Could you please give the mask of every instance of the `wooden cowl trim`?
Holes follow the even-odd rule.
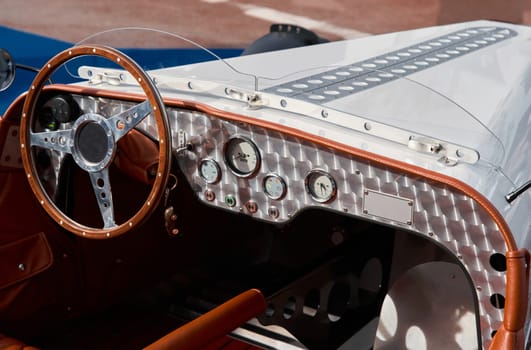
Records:
[[[525,248],[520,250],[507,252],[506,258],[507,262],[507,280],[513,282],[507,284],[506,293],[506,300],[511,300],[511,303],[506,303],[504,310],[504,320],[503,324],[498,330],[491,344],[490,349],[524,349],[525,335],[523,331],[527,313],[528,303],[529,269],[530,271],[530,254]]]

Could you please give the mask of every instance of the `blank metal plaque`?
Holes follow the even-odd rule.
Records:
[[[363,213],[368,215],[375,216],[388,220],[405,224],[410,225],[412,224],[413,209],[413,201],[410,199],[400,197],[378,192],[371,190],[365,190],[363,200]]]

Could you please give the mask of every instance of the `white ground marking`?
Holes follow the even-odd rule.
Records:
[[[260,19],[272,23],[281,23],[297,25],[308,29],[336,35],[346,39],[362,37],[370,35],[371,34],[348,28],[339,27],[324,21],[315,20],[304,16],[295,15],[290,13],[280,11],[270,8],[249,4],[232,3],[228,0],[200,0],[207,3],[228,3],[231,5],[239,8],[248,16]]]

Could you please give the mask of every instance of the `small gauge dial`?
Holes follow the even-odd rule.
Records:
[[[330,201],[334,199],[337,193],[336,183],[334,179],[331,175],[324,171],[320,170],[313,170],[306,176],[305,183],[306,189],[311,196],[314,200],[321,203],[325,203]]]
[[[221,177],[221,171],[219,166],[215,160],[209,159],[205,159],[200,162],[199,171],[201,176],[207,183],[211,184],[215,183],[219,181]]]
[[[245,177],[253,175],[260,167],[260,154],[255,144],[251,141],[242,137],[236,137],[229,140],[225,146],[225,160],[232,172],[238,176]]]
[[[282,198],[286,195],[287,187],[285,181],[279,176],[275,174],[270,174],[265,177],[263,182],[264,192],[272,199],[277,200]]]

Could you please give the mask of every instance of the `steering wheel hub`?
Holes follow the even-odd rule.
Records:
[[[72,155],[75,161],[80,167],[88,172],[100,171],[109,165],[113,160],[116,148],[114,134],[106,119],[102,116],[90,113],[82,116],[73,124],[74,138],[74,145],[72,149]]]

